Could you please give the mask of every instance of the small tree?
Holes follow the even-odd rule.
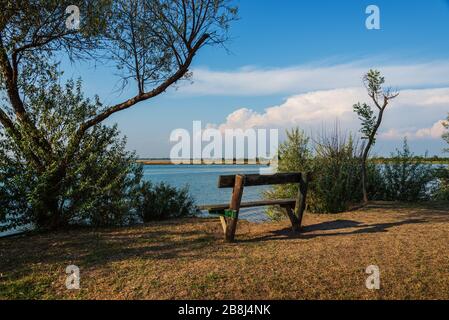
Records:
[[[391,101],[399,95],[399,92],[394,92],[390,89],[384,89],[383,85],[386,81],[379,71],[375,70],[369,70],[367,74],[364,76],[363,81],[369,95],[377,110],[376,114],[374,108],[365,103],[358,103],[353,106],[354,111],[358,116],[361,121],[361,126],[362,139],[366,140],[366,143],[363,148],[362,157],[362,185],[363,199],[364,203],[368,202],[367,187],[367,174],[366,163],[371,149],[375,143],[378,130],[382,122],[385,110]]]
[[[445,132],[442,137],[449,145],[449,115],[448,113],[447,119],[444,123],[443,121],[443,125],[448,131]],[[447,148],[446,147],[445,152],[449,152],[449,148]]]

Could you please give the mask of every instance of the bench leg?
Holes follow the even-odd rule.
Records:
[[[298,218],[295,214],[294,210],[289,206],[285,206],[283,207],[287,214],[287,216],[288,216],[292,226],[292,231],[296,233],[300,231],[300,228],[301,224]]]
[[[220,219],[224,234],[226,234],[227,226],[226,218],[224,216],[220,216]]]
[[[235,179],[235,183],[231,200],[230,207],[231,210],[234,210],[235,216],[227,219],[227,223],[225,235],[225,240],[228,242],[233,242],[235,237],[236,228],[237,228],[238,217],[244,186],[244,176],[237,175]]]
[[[302,222],[303,217],[306,206],[306,201],[308,188],[308,184],[310,179],[310,174],[308,173],[304,173],[302,174],[301,175],[301,180],[299,184],[299,189],[298,194],[295,211],[295,216],[297,216],[299,221],[299,228],[301,228]]]

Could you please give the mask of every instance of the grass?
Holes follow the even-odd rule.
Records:
[[[375,203],[358,211],[334,215],[306,215],[302,235],[291,234],[286,221],[273,223],[257,224],[241,221],[238,226],[237,243],[227,244],[223,242],[221,226],[217,219],[191,219],[154,223],[131,228],[92,230],[75,230],[67,232],[39,234],[0,239],[0,299],[248,299],[449,299],[449,203],[410,205],[392,203]],[[67,290],[65,286],[65,268],[72,264],[78,265],[81,273],[81,290]],[[379,266],[381,274],[381,289],[372,291],[365,287],[366,269],[370,264]]]

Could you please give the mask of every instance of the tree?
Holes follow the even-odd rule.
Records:
[[[226,0],[118,0],[78,1],[81,17],[81,26],[79,30],[66,28],[66,8],[73,3],[62,0],[31,0],[3,1],[0,16],[0,88],[4,102],[0,108],[0,131],[20,156],[20,161],[36,174],[40,182],[36,187],[42,190],[34,194],[41,198],[31,210],[46,221],[42,223],[57,229],[61,220],[53,218],[61,215],[60,202],[70,171],[70,166],[83,151],[85,139],[106,119],[114,113],[130,108],[143,101],[156,97],[181,80],[190,77],[189,69],[196,54],[203,46],[221,44],[226,41],[230,23],[236,18],[237,10]],[[71,121],[70,130],[62,131],[62,136],[56,142],[51,128],[39,120],[39,114],[30,98],[34,91],[39,89],[39,84],[48,82],[49,78],[58,76],[56,71],[63,52],[73,61],[96,59],[95,62],[115,61],[125,85],[133,82],[136,86],[135,95],[115,105],[107,106],[95,102],[95,108],[90,109],[87,118],[74,116],[76,121]],[[56,128],[65,124],[56,122]]]
[[[95,226],[120,225],[131,222],[134,217],[131,211],[138,198],[142,173],[141,166],[136,163],[134,155],[125,150],[125,140],[120,138],[117,128],[98,124],[86,133],[72,159],[67,165],[64,177],[60,177],[57,187],[51,184],[54,169],[59,165],[58,161],[38,172],[28,163],[19,147],[6,131],[0,137],[0,231],[30,225],[40,229],[53,229],[65,227],[71,224],[89,223]],[[67,139],[76,128],[93,114],[99,106],[99,100],[84,99],[80,82],[69,81],[65,86],[59,85],[54,78],[46,82],[40,81],[28,95],[29,110],[34,122],[39,129],[45,128],[46,135],[43,137],[48,140],[53,152],[63,157],[67,147]],[[51,204],[52,208],[47,207]]]
[[[358,103],[353,106],[354,111],[358,116],[361,123],[361,127],[362,139],[366,140],[366,144],[363,146],[362,157],[362,185],[363,199],[364,203],[368,203],[367,184],[367,159],[371,149],[375,143],[378,130],[381,125],[385,111],[390,102],[400,94],[389,89],[384,89],[383,87],[385,80],[379,71],[375,70],[369,70],[367,74],[364,76],[363,81],[369,96],[374,104],[376,109],[365,103]]]
[[[449,115],[448,113],[447,120],[443,122],[443,124],[444,128],[448,130],[444,133],[443,133],[442,137],[449,145]],[[445,152],[449,152],[449,148],[447,148],[446,147]]]

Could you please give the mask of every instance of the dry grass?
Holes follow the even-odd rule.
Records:
[[[290,233],[287,222],[259,224],[240,222],[236,244],[225,244],[222,240],[220,223],[215,219],[192,219],[150,224],[139,227],[93,231],[83,230],[0,239],[0,298],[122,299],[449,299],[449,204],[418,206],[408,206],[396,204],[376,203],[362,210],[338,215],[306,215],[304,232],[298,237]],[[75,263],[81,270],[81,290],[71,292],[65,288],[65,267]],[[381,290],[371,291],[365,288],[366,267],[373,264],[379,266],[381,273]]]

